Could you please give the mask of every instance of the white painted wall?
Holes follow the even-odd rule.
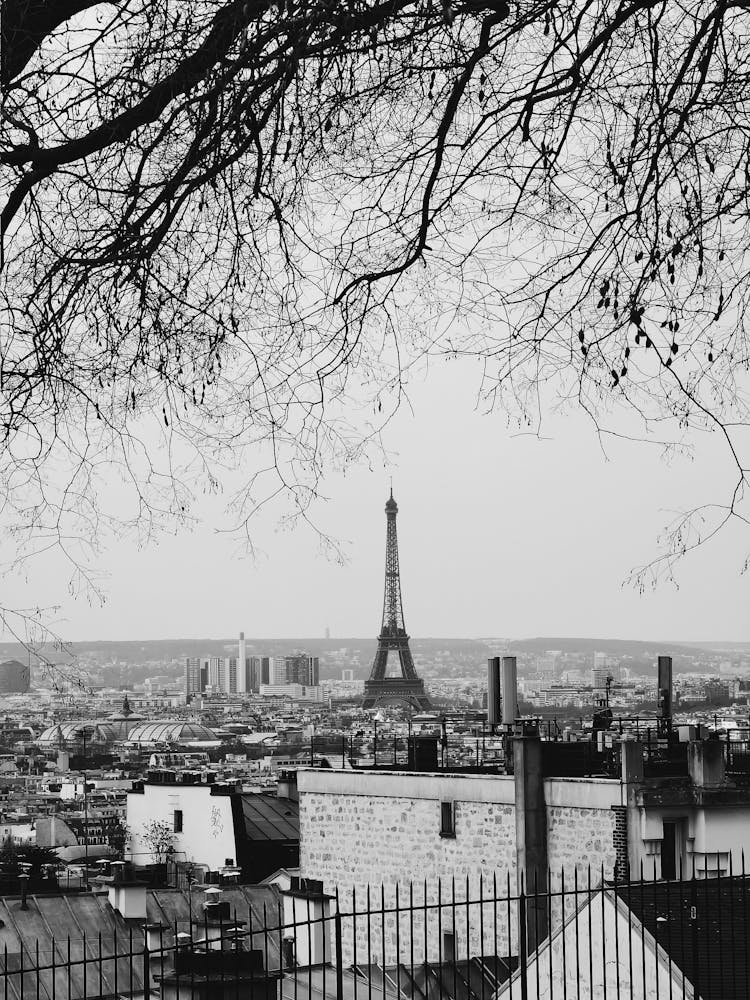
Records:
[[[742,871],[743,853],[747,854],[750,837],[750,802],[746,805],[721,808],[712,804],[705,808],[690,805],[640,808],[640,824],[629,834],[639,853],[638,863],[643,865],[644,878],[661,878],[661,842],[664,821],[678,823],[678,851],[677,870],[690,878],[694,871],[699,878],[706,872],[715,875],[719,870],[728,875],[730,870],[736,873]]]
[[[211,795],[211,785],[144,785],[143,793],[128,792],[126,822],[131,835],[128,856],[137,866],[156,862],[143,838],[144,824],[151,819],[166,821],[173,829],[174,811],[181,810],[183,814],[183,831],[173,833],[173,842],[177,860],[184,860],[208,866],[212,871],[222,867],[227,858],[237,859],[230,795]]]
[[[0,824],[0,843],[9,839],[16,844],[32,844],[36,842],[36,836],[34,824],[30,823],[8,823]]]

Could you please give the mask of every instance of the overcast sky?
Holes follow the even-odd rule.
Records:
[[[320,636],[375,636],[379,630],[382,602],[386,502],[390,474],[399,508],[398,525],[406,625],[412,636],[585,636],[680,640],[748,640],[749,577],[740,574],[750,537],[733,527],[678,567],[679,590],[667,581],[642,595],[623,584],[631,569],[658,554],[658,535],[676,511],[707,501],[726,499],[730,470],[717,435],[697,439],[696,456],[664,462],[659,448],[632,442],[614,442],[607,460],[589,423],[577,412],[545,419],[541,437],[513,435],[502,414],[484,415],[474,409],[474,373],[448,364],[411,384],[413,412],[405,407],[386,431],[385,445],[398,454],[394,468],[355,468],[325,480],[328,501],[316,510],[321,525],[340,540],[348,558],[343,567],[322,555],[317,537],[307,528],[279,532],[270,519],[258,525],[256,559],[246,556],[234,540],[216,532],[223,500],[215,497],[201,505],[205,523],[140,551],[127,543],[109,545],[101,566],[109,573],[103,607],[68,597],[55,561],[37,564],[28,581],[6,580],[11,606],[60,604],[56,628],[66,640],[231,636],[243,628],[249,637]]]

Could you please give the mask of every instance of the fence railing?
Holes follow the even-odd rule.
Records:
[[[387,733],[370,736],[347,736],[337,740],[317,738],[300,758],[313,764],[368,770],[445,770],[457,773],[506,773],[512,769],[509,746],[502,734],[488,729],[470,734],[453,734],[425,733],[410,735]],[[578,734],[573,740],[559,728],[553,720],[545,720],[541,733],[546,777],[621,777],[621,734],[617,726],[607,732]],[[676,729],[657,730],[655,719],[649,727],[642,720],[639,732],[634,726],[624,732],[640,741],[643,750],[645,778],[688,778],[687,742],[680,742]],[[750,734],[719,735],[724,754],[727,775],[740,783],[750,783]]]
[[[619,1000],[739,1000],[750,996],[750,877],[743,871],[716,878],[626,882],[604,879],[604,870],[580,869],[546,874],[529,887],[510,873],[343,889],[326,896],[318,883],[300,882],[285,892],[263,886],[263,905],[252,902],[253,887],[225,891],[220,902],[203,907],[202,894],[194,889],[181,916],[176,901],[185,902],[185,893],[161,894],[147,921],[64,939],[50,935],[31,941],[21,933],[23,915],[14,909],[15,947],[4,927],[0,959],[0,997],[16,1000],[103,1000],[107,998],[204,998],[208,1000],[463,1000],[591,1000],[608,997]],[[34,913],[35,897],[29,897],[28,925],[40,933],[45,923]],[[62,911],[73,902],[60,899]]]

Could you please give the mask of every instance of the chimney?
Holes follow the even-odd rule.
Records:
[[[516,854],[520,889],[522,878],[527,898],[527,939],[530,954],[548,935],[548,918],[545,893],[547,886],[548,858],[547,841],[547,822],[541,740],[538,734],[513,737],[513,765],[515,796]]]
[[[515,656],[504,656],[502,660],[501,687],[502,705],[502,724],[506,726],[512,726],[518,714],[517,693],[517,665]]]
[[[501,702],[501,661],[500,657],[490,657],[488,661],[487,707],[487,723],[493,728],[500,724],[502,711]]]
[[[323,882],[310,879],[293,878],[290,889],[281,891],[283,902],[283,922],[289,934],[283,945],[282,953],[286,966],[306,967],[320,965],[330,962],[332,958],[331,938],[332,912],[331,904],[334,897],[323,892]]]
[[[246,680],[246,645],[244,632],[240,632],[239,637],[239,646],[236,677],[236,689],[237,693],[246,693],[247,689]]]
[[[241,933],[242,922],[233,921],[229,899],[224,898],[223,890],[215,886],[205,890],[205,900],[203,906],[203,923],[198,925],[203,932],[205,945],[208,949],[223,950],[226,945],[232,938]]]
[[[145,921],[147,917],[147,886],[145,882],[139,882],[126,879],[124,862],[112,862],[111,867],[112,874],[111,881],[108,887],[108,899],[113,909],[119,912],[124,919],[136,919]]]
[[[658,656],[658,696],[659,712],[662,725],[665,728],[672,716],[672,658],[669,656]]]
[[[217,887],[211,887],[205,891],[205,900],[203,906],[204,915],[207,920],[211,921],[228,922],[230,918],[230,906],[229,901],[223,898],[223,891]]]
[[[280,771],[278,776],[277,789],[277,797],[281,799],[286,799],[294,801],[299,801],[299,795],[297,785],[297,776],[296,771]]]
[[[725,768],[724,749],[722,741],[716,737],[711,739],[691,741],[688,745],[688,772],[694,786],[701,789],[713,789],[721,787],[725,781]]]

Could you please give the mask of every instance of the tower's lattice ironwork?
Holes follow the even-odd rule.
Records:
[[[404,701],[420,709],[428,709],[432,706],[425,692],[423,682],[417,675],[409,646],[409,637],[405,630],[401,591],[396,522],[398,508],[391,489],[391,494],[385,506],[387,523],[386,538],[386,557],[383,614],[377,650],[369,678],[366,682],[362,708],[373,708],[380,702],[395,701]],[[397,653],[402,676],[386,676],[389,652]]]

